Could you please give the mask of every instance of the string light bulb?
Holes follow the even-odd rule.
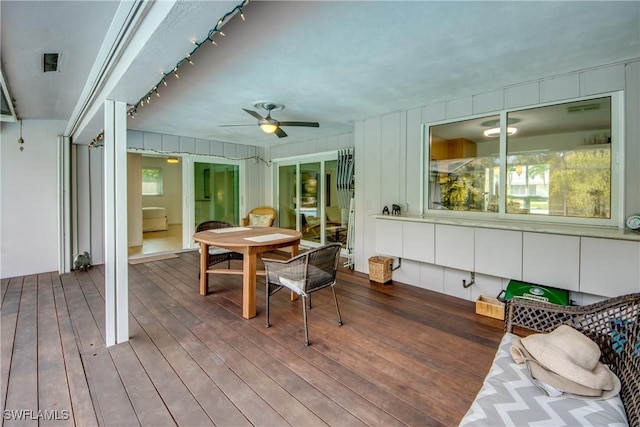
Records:
[[[24,140],[22,134],[23,125],[23,121],[24,120],[20,119],[20,135],[18,141],[19,146],[19,150],[22,151],[24,150]]]

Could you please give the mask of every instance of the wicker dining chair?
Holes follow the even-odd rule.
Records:
[[[222,262],[227,261],[228,265],[230,269],[230,261],[234,259],[237,260],[243,260],[243,254],[214,246],[210,246],[209,249],[208,268],[209,267]],[[235,226],[229,223],[221,221],[212,220],[210,221],[206,221],[198,224],[195,231],[198,232],[215,229],[225,228]]]
[[[326,287],[331,287],[338,318],[338,326],[343,324],[335,291],[336,275],[339,261],[340,251],[342,247],[340,243],[335,243],[310,250],[288,260],[263,259],[266,275],[266,327],[270,327],[269,313],[270,297],[284,286],[302,297],[305,341],[305,345],[309,346],[309,339],[307,319],[307,304],[311,308],[310,294]]]

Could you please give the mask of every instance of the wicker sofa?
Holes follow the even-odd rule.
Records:
[[[605,300],[594,304],[582,306],[561,306],[518,298],[507,301],[505,316],[505,335],[496,354],[493,364],[478,395],[459,425],[467,426],[527,425],[531,424],[542,425],[624,425],[625,420],[631,426],[640,426],[640,292]],[[550,332],[562,324],[566,324],[581,332],[597,343],[601,351],[601,362],[609,366],[621,381],[621,392],[616,398],[596,401],[547,396],[533,384],[527,384],[526,367],[514,363],[509,352],[510,338],[513,334],[524,335],[533,332]]]

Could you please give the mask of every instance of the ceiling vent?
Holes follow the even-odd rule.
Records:
[[[567,112],[569,113],[573,113],[591,111],[600,109],[600,104],[596,103],[591,103],[589,104],[575,105],[567,107]]]
[[[59,55],[58,53],[43,53],[43,72],[58,72]]]

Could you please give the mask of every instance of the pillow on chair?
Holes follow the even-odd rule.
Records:
[[[269,227],[274,219],[273,215],[269,214],[257,214],[249,213],[249,226]]]

